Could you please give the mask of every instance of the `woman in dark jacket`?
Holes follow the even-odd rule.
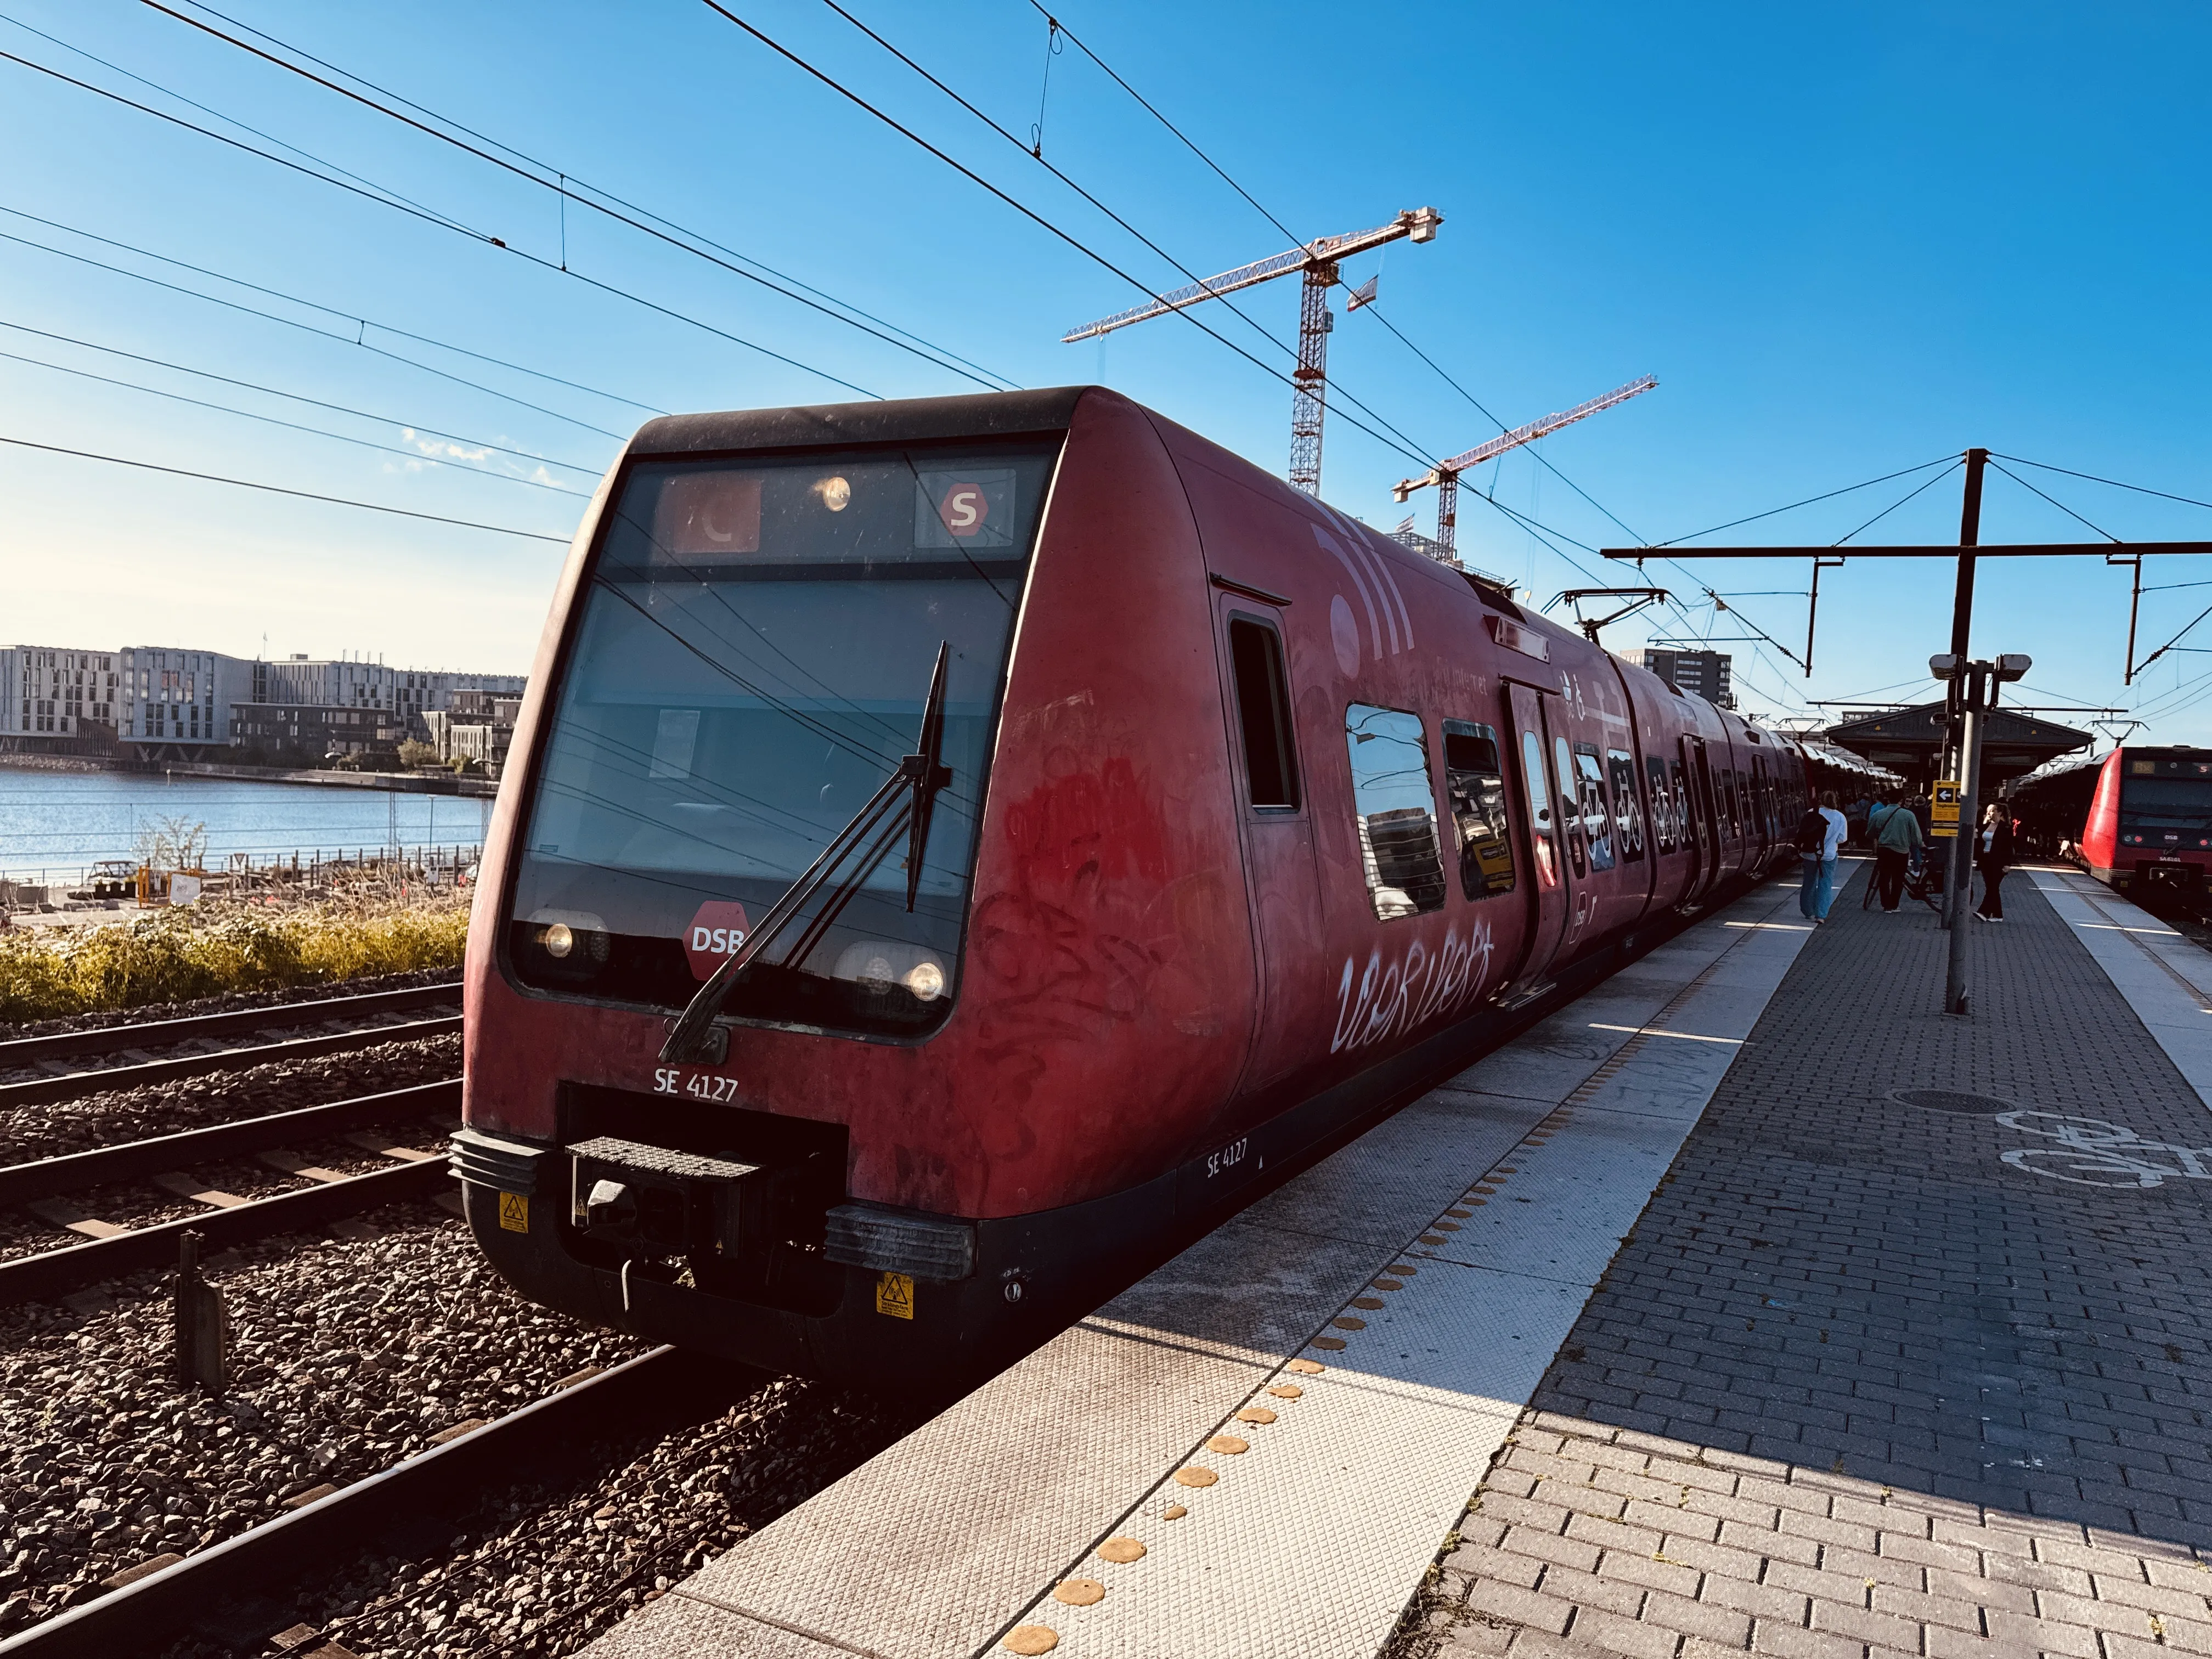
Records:
[[[2013,830],[2009,816],[2001,802],[1990,804],[1976,835],[1972,860],[1984,883],[1984,895],[1975,914],[1984,921],[2000,922],[2004,921],[2000,884],[2013,858]]]

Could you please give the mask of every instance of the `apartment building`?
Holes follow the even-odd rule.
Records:
[[[12,752],[102,753],[113,744],[117,726],[123,654],[115,652],[15,645],[0,647],[0,750]]]

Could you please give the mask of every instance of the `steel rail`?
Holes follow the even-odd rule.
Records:
[[[610,1437],[665,1432],[725,1407],[767,1381],[767,1374],[663,1346],[574,1384],[485,1425],[0,1641],[4,1659],[76,1659],[87,1653],[152,1652],[198,1631],[237,1645],[258,1647],[270,1629],[295,1621],[287,1612],[302,1583],[341,1568],[397,1529],[418,1536],[427,1522],[449,1530],[486,1498],[525,1480],[574,1478],[599,1462],[598,1450]]]
[[[434,1006],[459,1000],[462,988],[457,982],[444,983],[52,1034],[0,1042],[0,1071],[57,1058],[75,1058],[228,1034]]]
[[[77,1096],[182,1079],[239,1067],[319,1056],[392,1042],[410,1041],[459,1032],[464,1017],[457,1013],[395,1025],[368,1027],[353,1031],[295,1039],[216,1052],[31,1079],[0,1085],[0,1109],[49,1103]]]
[[[226,1208],[217,1208],[59,1249],[0,1261],[0,1306],[52,1299],[109,1279],[175,1265],[182,1233],[197,1232],[212,1250],[277,1234],[309,1229],[365,1211],[433,1196],[451,1179],[446,1161],[441,1159],[395,1165]]]
[[[461,1103],[461,1082],[457,1079],[420,1085],[249,1119],[52,1157],[0,1169],[0,1206],[19,1205],[98,1185],[136,1179],[268,1150],[443,1109],[458,1109]]]

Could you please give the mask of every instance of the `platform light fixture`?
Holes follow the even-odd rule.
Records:
[[[1932,677],[1940,681],[1948,681],[1957,678],[1960,671],[1961,657],[1954,653],[1942,653],[1931,656],[1929,659],[1929,669]]]
[[[2032,657],[2024,653],[2000,654],[1995,660],[1994,671],[1996,678],[2001,682],[2020,681],[2033,666]]]

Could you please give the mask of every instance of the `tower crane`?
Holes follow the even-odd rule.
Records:
[[[1318,238],[1308,244],[1171,291],[1146,303],[1076,328],[1063,336],[1063,343],[1076,343],[1297,271],[1304,272],[1297,364],[1291,374],[1295,385],[1288,482],[1309,494],[1319,494],[1323,416],[1325,412],[1327,343],[1334,322],[1327,301],[1328,289],[1340,282],[1339,261],[1401,239],[1424,244],[1432,240],[1443,216],[1427,206],[1400,213],[1391,223],[1359,233]]]
[[[1554,413],[1502,434],[1440,464],[1424,477],[1402,480],[1391,489],[1395,501],[1403,504],[1415,489],[1434,484],[1438,490],[1437,544],[1443,562],[1455,562],[1455,523],[1458,481],[1461,472],[1656,387],[1656,378],[1647,374],[1626,385],[1564,411]]]

